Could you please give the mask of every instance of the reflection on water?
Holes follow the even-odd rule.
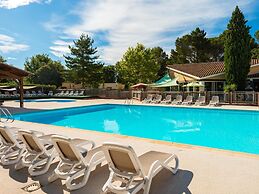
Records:
[[[172,130],[172,132],[179,133],[193,132],[201,131],[200,130],[200,128],[192,128],[188,129],[182,129],[176,130]]]
[[[202,122],[196,121],[192,121],[186,120],[188,121],[180,120],[168,119],[164,119],[165,121],[171,125],[172,124],[173,126],[171,127],[175,130],[170,130],[172,131],[170,132],[179,133],[196,132],[201,130],[200,128],[202,124],[200,123]]]
[[[119,130],[119,126],[117,122],[114,120],[104,120],[104,129],[106,132],[110,132],[118,134],[120,134]]]

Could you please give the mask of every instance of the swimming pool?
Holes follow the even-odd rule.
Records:
[[[77,100],[67,99],[25,99],[24,102],[57,102],[61,103],[68,102],[74,102]],[[16,100],[16,102],[21,102],[18,100]]]
[[[111,133],[132,136],[141,137],[158,140],[203,146],[228,150],[257,154],[259,154],[259,112],[253,111],[222,110],[212,109],[162,107],[154,106],[123,105],[104,104],[106,105],[97,105],[75,108],[36,112],[32,113],[19,114],[15,115],[15,119],[20,120],[61,126],[78,128]]]

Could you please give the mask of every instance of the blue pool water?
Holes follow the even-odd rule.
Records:
[[[75,100],[69,99],[25,99],[24,102],[57,102],[61,103],[68,102],[75,102]],[[16,100],[16,102],[19,102],[19,100]]]
[[[259,154],[259,112],[253,111],[216,110],[206,109],[184,108],[162,107],[123,105],[110,105],[98,105],[85,107],[75,108],[20,114],[15,115],[15,119],[26,121],[70,127],[99,131],[124,135],[133,136],[180,143],[197,145],[249,153]]]

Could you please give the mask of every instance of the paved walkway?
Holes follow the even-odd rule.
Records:
[[[40,124],[17,121],[10,125],[24,129],[30,129],[42,131],[47,134],[51,134],[55,133],[68,136],[72,138],[82,138],[94,140],[100,146],[103,142],[112,141],[130,145],[135,149],[138,155],[140,155],[150,150],[154,150],[178,154],[180,161],[180,169],[178,174],[173,176],[169,172],[165,170],[158,174],[152,185],[150,193],[155,194],[159,193],[164,194],[178,194],[182,193],[205,194],[252,194],[259,193],[258,187],[259,183],[259,156],[232,152],[194,146],[175,144],[152,140],[116,135],[98,132]],[[44,193],[57,194],[69,193],[60,180],[50,184],[47,182],[47,178],[55,167],[57,163],[54,163],[51,170],[45,175],[33,178],[28,175],[26,168],[19,171],[15,171],[12,166],[4,167],[0,167],[0,194],[11,194],[25,193],[21,188],[33,182],[40,182],[42,188],[34,192],[36,194]],[[18,109],[18,103],[14,102],[6,102],[5,106],[13,106],[12,111],[16,112],[58,108],[103,103],[122,103],[125,101],[115,100],[79,100],[73,103],[25,103],[26,109]],[[100,193],[101,188],[107,179],[109,173],[106,164],[93,172],[86,186],[78,190],[70,193],[87,194],[95,194]],[[254,107],[250,109],[258,109]]]

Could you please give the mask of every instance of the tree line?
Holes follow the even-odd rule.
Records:
[[[134,47],[129,47],[120,60],[115,65],[105,65],[99,58],[97,54],[97,49],[94,45],[94,40],[88,35],[82,34],[79,39],[74,41],[74,44],[69,46],[70,54],[64,56],[65,60],[65,66],[59,61],[52,60],[47,54],[40,54],[33,56],[25,61],[25,69],[31,73],[27,80],[29,83],[38,84],[49,84],[59,86],[65,81],[77,83],[81,83],[85,87],[90,87],[94,88],[98,87],[100,83],[109,82],[117,82],[122,83],[128,86],[141,82],[146,83],[152,83],[167,73],[166,66],[170,64],[196,63],[203,62],[225,61],[226,80],[229,85],[233,85],[239,89],[243,89],[250,66],[250,62],[251,58],[255,59],[259,59],[259,29],[252,38],[249,32],[250,28],[247,24],[243,14],[237,6],[229,22],[226,30],[216,37],[207,38],[207,34],[203,29],[197,28],[190,33],[176,39],[175,44],[175,48],[168,54],[160,47],[149,48],[139,43]],[[6,62],[1,56],[0,61]]]

